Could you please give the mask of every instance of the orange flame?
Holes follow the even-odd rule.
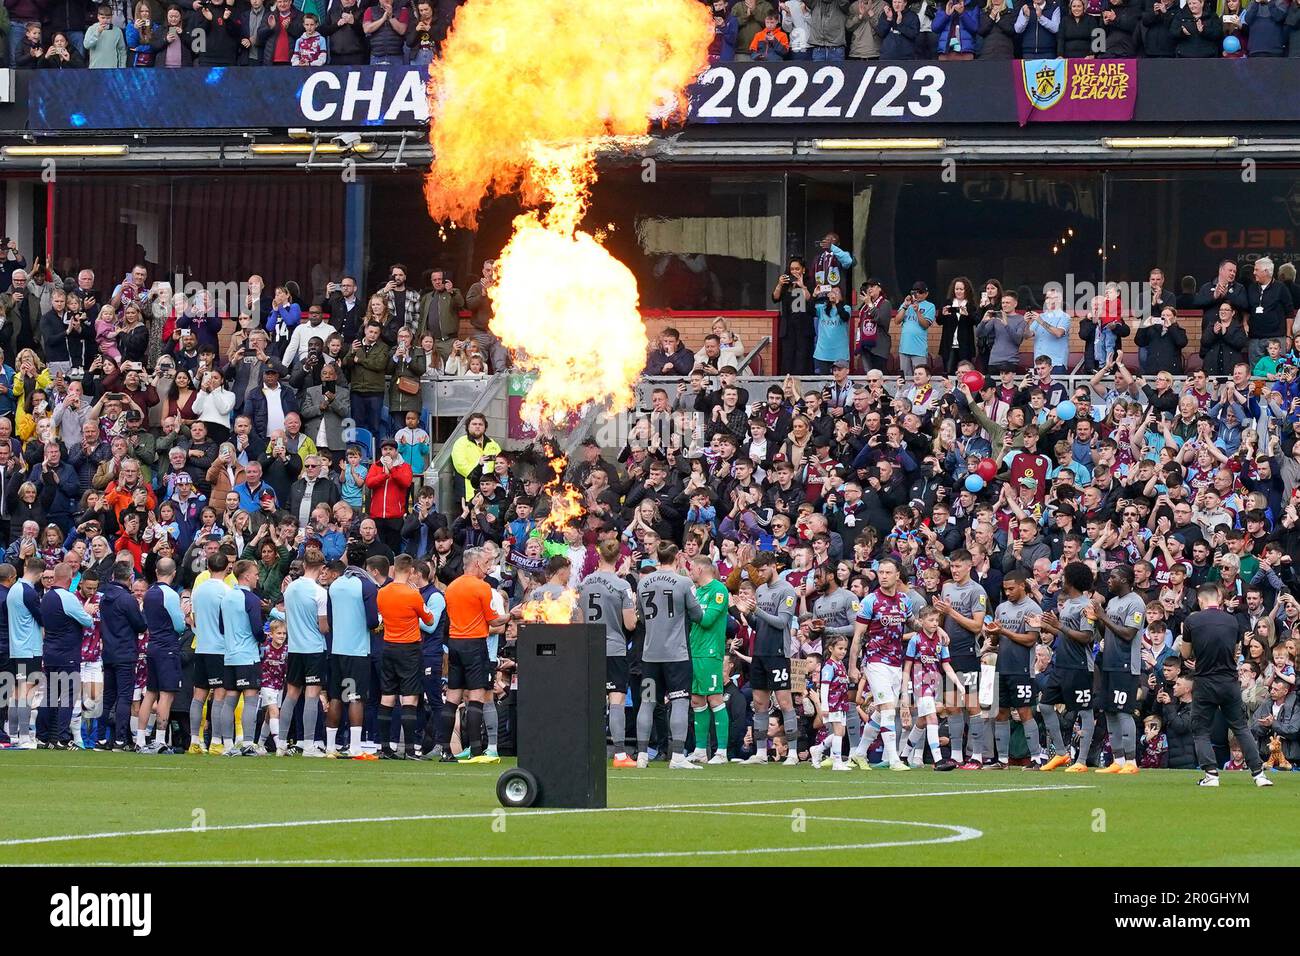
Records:
[[[521,605],[522,618],[523,622],[536,623],[568,624],[573,621],[578,598],[577,591],[566,588],[558,597],[543,596],[540,600],[527,602]]]
[[[709,9],[697,0],[639,0],[633,30],[611,26],[609,3],[590,0],[545,4],[530,0],[477,0],[460,8],[440,59],[430,67],[430,138],[435,160],[424,190],[432,217],[474,227],[483,198],[518,191],[526,207],[549,206],[545,214],[533,210],[517,217],[489,291],[495,314],[491,328],[537,377],[523,408],[528,419],[557,421],[597,400],[622,410],[632,404],[632,386],[644,367],[646,338],[634,276],[579,225],[587,209],[597,147],[604,138],[645,135],[653,112],[681,115],[686,108],[684,89],[707,65],[707,49],[714,32]]]
[[[537,526],[544,536],[549,536],[552,532],[563,531],[565,527],[580,520],[585,514],[584,495],[581,489],[564,481],[563,476],[568,463],[564,456],[558,456],[549,462],[555,477],[543,487],[542,494],[549,497],[550,507],[547,514],[538,519]]]

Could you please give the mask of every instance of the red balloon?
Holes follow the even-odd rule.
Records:
[[[976,473],[987,482],[991,482],[997,474],[997,463],[990,458],[982,458],[975,469]],[[980,373],[971,373],[975,375]]]
[[[964,374],[962,378],[963,384],[972,392],[979,392],[984,386],[985,380],[983,375],[977,371],[973,370]]]

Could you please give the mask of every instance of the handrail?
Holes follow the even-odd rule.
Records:
[[[743,359],[737,369],[738,373],[744,371],[758,354],[772,342],[771,335],[764,335],[747,354]]]
[[[508,372],[493,373],[491,384],[480,393],[468,412],[463,415],[431,460],[425,472],[426,481],[437,490],[437,499],[445,509],[455,493],[452,482],[458,474],[450,463],[453,446],[458,439],[466,434],[466,423],[469,416],[476,413],[484,413],[492,401],[498,398],[505,387],[509,376]]]

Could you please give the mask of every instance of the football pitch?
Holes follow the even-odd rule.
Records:
[[[907,773],[729,765],[685,773],[654,763],[650,769],[610,771],[608,810],[502,809],[495,796],[496,777],[513,761],[487,766],[285,758],[145,757],[128,753],[0,752],[6,812],[0,818],[0,865],[501,865],[981,865],[1283,866],[1300,864],[1300,849],[1290,841],[1252,838],[1249,833],[1264,821],[1294,818],[1300,775],[1274,774],[1275,787],[1260,791],[1246,773],[1226,773],[1218,790],[1197,788],[1195,771],[1145,771],[1136,776],[999,771],[936,773],[928,768]]]

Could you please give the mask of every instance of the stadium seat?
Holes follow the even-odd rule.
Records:
[[[354,427],[354,433],[353,442],[360,445],[363,451],[363,459],[368,462],[374,460],[375,453],[374,440],[373,434],[367,429],[359,427]]]

